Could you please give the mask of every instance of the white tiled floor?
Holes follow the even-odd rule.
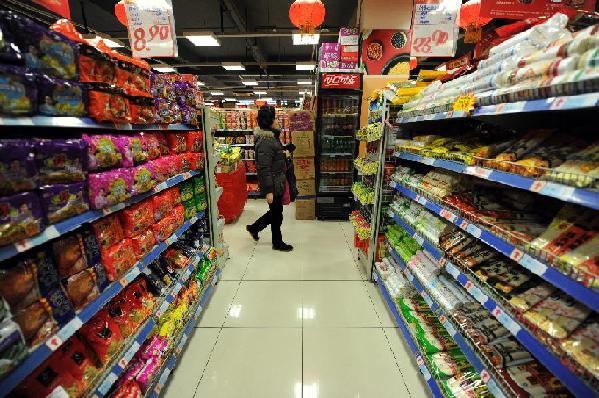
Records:
[[[250,200],[239,222],[225,227],[225,239],[230,246],[230,258],[223,272],[223,276],[179,364],[173,374],[165,394],[166,398],[345,398],[428,397],[430,393],[417,368],[376,287],[368,281],[355,260],[351,248],[353,232],[348,222],[295,221],[293,205],[286,207],[283,228],[284,239],[296,247],[291,254],[271,250],[270,231],[265,229],[256,245],[245,230],[245,225],[252,222],[266,210],[265,202]]]

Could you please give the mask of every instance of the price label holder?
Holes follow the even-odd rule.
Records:
[[[470,95],[466,95],[458,96],[454,102],[452,106],[452,111],[461,111],[469,113],[471,111],[475,108],[476,100],[475,96],[472,94],[468,94]]]
[[[518,332],[522,329],[520,325],[513,320],[512,317],[506,314],[501,308],[497,307],[491,312],[501,324],[513,334],[511,335],[517,336]]]
[[[128,29],[132,52],[134,57],[144,58],[159,57],[177,57],[178,53],[175,32],[173,8],[170,0],[155,0],[151,1],[124,2],[128,21]]]

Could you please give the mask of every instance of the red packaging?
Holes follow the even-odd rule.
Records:
[[[161,158],[155,159],[148,162],[154,170],[154,177],[158,184],[166,180],[170,177],[170,167],[168,162],[162,156]]]
[[[163,160],[166,164],[168,168],[169,176],[170,177],[174,176],[178,174],[182,173],[182,155],[171,155],[169,156],[164,156],[160,159],[158,160]]]
[[[203,152],[203,133],[200,131],[193,131],[189,132],[185,135],[186,139],[186,150],[190,152]]]
[[[44,342],[54,334],[58,326],[52,314],[52,310],[45,298],[41,298],[26,308],[13,315],[13,319],[19,326],[28,346],[32,347]]]
[[[59,365],[58,367],[62,370],[68,371],[74,378],[82,383],[85,389],[91,388],[91,384],[100,371],[95,365],[94,360],[94,355],[91,351],[80,339],[76,334],[68,339],[53,356]]]
[[[185,152],[187,149],[186,141],[187,143],[186,135],[189,133],[167,133],[167,138],[169,149],[171,154],[176,154]]]
[[[180,190],[178,186],[174,186],[168,190],[170,193],[172,201],[172,207],[174,207],[177,205],[181,203],[181,197]]]
[[[170,216],[173,220],[176,225],[176,228],[180,227],[185,221],[184,215],[185,211],[183,206],[182,204],[178,204],[178,205],[174,207],[172,211]]]
[[[187,153],[186,156],[187,160],[190,164],[191,171],[192,170],[203,170],[204,168],[204,158],[203,153]],[[250,162],[246,162],[244,163],[248,163]]]
[[[143,396],[142,390],[137,382],[133,380],[128,380],[121,384],[111,397],[116,398],[142,398]]]
[[[138,124],[150,124],[154,122],[155,118],[155,110],[153,100],[153,98],[149,97],[128,97],[129,108],[131,117],[131,123]]]
[[[157,242],[162,242],[172,235],[177,227],[174,222],[175,221],[171,216],[167,216],[152,226],[152,230],[155,238]]]
[[[80,47],[79,56],[79,63],[80,83],[100,83],[113,84],[116,80],[116,65],[107,55],[102,53],[93,47],[84,45]]]
[[[123,95],[106,91],[100,91],[96,89],[88,90],[88,113],[91,118],[99,122],[109,121],[112,122],[129,122],[130,120],[129,106],[127,98]]]
[[[146,281],[142,278],[139,278],[128,286],[122,295],[123,300],[125,300],[130,310],[130,316],[133,322],[140,325],[153,311],[155,302],[154,298],[147,289]]]
[[[131,239],[124,239],[119,243],[102,252],[102,262],[109,280],[114,281],[117,279],[135,264],[136,260],[134,254]]]
[[[124,339],[120,332],[117,324],[110,317],[107,309],[102,309],[89,321],[80,329],[80,333],[94,352],[102,364],[104,365],[118,353]]]
[[[157,132],[153,134],[155,134],[158,141],[160,147],[161,155],[165,156],[170,154],[170,151],[168,141],[164,133],[160,132]]]
[[[154,236],[151,230],[149,229],[132,238],[132,243],[135,256],[138,260],[142,258],[152,250],[156,243]]]
[[[92,225],[99,245],[102,250],[106,249],[120,242],[123,238],[123,231],[117,214],[113,214],[105,217],[93,223]]]
[[[148,159],[151,160],[159,158],[161,155],[161,150],[160,143],[158,140],[157,133],[143,132],[140,134],[142,139],[142,143],[146,150],[148,155]]]
[[[151,198],[154,218],[154,221],[157,222],[170,213],[174,205],[173,202],[173,191],[169,190],[165,190]]]
[[[63,396],[61,389],[71,397],[83,396],[85,391],[83,382],[79,381],[69,371],[63,371],[63,364],[51,357],[31,373],[24,382],[19,385],[15,392],[14,396],[21,398],[36,398],[52,396]]]
[[[112,300],[107,307],[107,309],[110,319],[117,325],[122,336],[129,336],[134,333],[139,324],[134,322],[131,317],[131,308],[129,304],[121,294]]]
[[[148,229],[154,222],[152,203],[152,200],[144,200],[144,201],[123,210],[118,213],[123,229],[124,236],[128,238],[138,235]]]

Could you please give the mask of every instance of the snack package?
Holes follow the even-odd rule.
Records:
[[[181,193],[178,185],[168,189],[169,193],[170,191],[172,207],[174,207],[182,202]]]
[[[149,291],[145,278],[138,278],[128,285],[123,294],[124,299],[127,301],[130,308],[130,313],[132,318],[135,323],[139,324],[153,313],[156,301]]]
[[[61,80],[42,75],[35,76],[38,90],[38,113],[49,116],[62,116],[81,117],[86,115],[85,100],[86,96],[84,86],[78,83]]]
[[[122,167],[132,167],[134,164],[131,139],[131,136],[121,135],[119,136],[114,136],[112,139],[118,151],[120,152],[122,160]],[[141,147],[141,141],[140,144]]]
[[[186,150],[189,152],[203,152],[203,132],[199,131],[190,131],[185,134],[186,142]]]
[[[131,174],[133,181],[133,190],[132,194],[137,195],[148,191],[155,187],[157,183],[152,165],[149,162],[144,164],[131,168]]]
[[[141,132],[140,135],[143,147],[147,154],[147,159],[151,160],[159,158],[161,155],[161,145],[158,139],[157,135],[162,133],[145,132]]]
[[[197,212],[197,210],[195,198],[193,198],[190,200],[182,202],[182,204],[184,208],[184,214],[185,220],[188,220],[196,216]]]
[[[436,379],[445,379],[454,376],[458,376],[466,372],[473,371],[472,366],[462,352],[458,350],[455,351],[439,352],[430,356],[428,361],[431,365],[431,372]]]
[[[113,398],[143,398],[144,395],[139,384],[134,380],[126,379],[116,390],[113,394]]]
[[[560,291],[545,299],[523,314],[523,317],[532,324],[545,332],[551,337],[563,339],[569,336],[571,332],[575,329],[591,314],[591,310],[568,295]]]
[[[93,209],[101,209],[125,201],[131,197],[132,193],[133,185],[131,173],[129,169],[123,168],[99,173],[93,173],[88,176],[89,188],[89,198],[90,204]]]
[[[0,294],[10,307],[10,311],[14,314],[32,304],[41,297],[38,284],[37,271],[33,262],[28,260],[20,261],[15,265],[9,268],[4,268],[0,269]]]
[[[153,336],[151,339],[147,340],[141,348],[139,352],[140,358],[146,360],[152,358],[159,358],[165,353],[168,348],[169,343],[168,339],[157,336]]]
[[[194,195],[194,185],[193,181],[190,179],[179,184],[181,202],[183,202],[188,201],[192,199]]]
[[[122,154],[117,149],[115,142],[111,136],[107,135],[91,135],[83,134],[82,138],[86,142],[88,150],[88,164],[89,170],[95,170],[118,167],[122,165]]]
[[[169,190],[165,190],[151,197],[152,207],[154,211],[154,221],[157,222],[169,214],[173,207],[174,207],[172,195],[173,191]]]
[[[572,333],[572,335],[560,343],[562,349],[569,355],[583,368],[596,378],[599,374],[599,324],[596,318],[588,321]]]
[[[121,122],[126,123],[130,122],[130,118],[129,103],[126,97],[119,91],[115,89],[101,89],[96,88],[88,90],[88,112],[90,117],[98,122]]]
[[[79,337],[76,335],[70,338],[60,346],[57,352],[52,358],[61,364],[62,370],[68,372],[77,380],[83,383],[84,389],[90,388],[92,383],[100,371],[95,365],[94,355],[91,351]]]
[[[154,104],[154,99],[149,97],[128,97],[128,103],[131,121],[131,123],[138,124],[153,124],[156,118]]]
[[[0,141],[0,195],[9,195],[18,192],[32,190],[37,187],[38,176],[35,164],[35,157],[33,151],[34,147],[31,141],[22,139],[4,139]]]
[[[548,283],[541,283],[538,285],[530,288],[518,294],[513,295],[508,302],[518,311],[525,312],[537,304],[541,301],[550,296],[555,292],[556,288]]]
[[[174,224],[173,216],[168,216],[152,225],[152,229],[156,242],[162,242],[172,235],[178,226]]]
[[[119,213],[121,223],[125,237],[129,238],[147,230],[154,222],[154,217],[152,203],[151,201],[146,200],[122,210]]]
[[[39,234],[44,226],[42,218],[42,210],[37,196],[31,192],[27,192],[5,197],[0,197],[0,246],[4,246],[35,235]]]
[[[131,319],[131,310],[128,302],[124,299],[122,295],[119,295],[110,302],[107,307],[108,313],[112,321],[116,323],[122,336],[129,336],[133,334],[138,325],[138,324]]]
[[[61,279],[66,278],[82,271],[88,267],[87,258],[82,234],[77,233],[76,233],[61,237],[51,243],[58,275]]]
[[[87,196],[88,191],[86,182],[80,182],[81,183],[47,185],[40,188],[41,196],[41,203],[47,219],[51,225],[65,219],[75,216],[89,210],[89,206]]]
[[[33,114],[37,107],[37,91],[34,78],[31,74],[26,73],[25,69],[6,65],[0,65],[0,114],[12,116],[21,116]]]
[[[44,342],[54,334],[59,327],[52,315],[52,310],[46,299],[42,298],[37,300],[29,306],[12,315],[13,319],[19,326],[28,345],[32,347]]]
[[[96,275],[93,268],[88,268],[74,275],[72,275],[63,281],[64,288],[71,302],[76,310],[82,309],[99,296],[99,290],[96,281]]]
[[[133,247],[134,253],[137,259],[141,259],[142,258],[151,251],[156,243],[156,241],[152,232],[149,228],[148,230],[137,235],[131,238]]]
[[[168,170],[169,177],[175,176],[176,175],[182,173],[182,159],[181,155],[168,155],[170,156],[165,156],[161,158],[165,163]]]
[[[92,224],[100,249],[104,250],[111,246],[115,245],[123,239],[124,234],[120,223],[118,214],[113,214],[102,218]]]
[[[162,258],[167,265],[175,269],[181,269],[185,267],[190,263],[192,257],[190,254],[192,253],[186,253],[178,247],[171,247],[163,254]]]
[[[27,356],[28,352],[23,336],[17,323],[9,319],[6,319],[0,322],[0,376],[3,376],[12,370]]]
[[[63,366],[67,364],[53,358],[52,356],[27,376],[27,378],[15,389],[15,396],[24,398],[45,397],[77,397],[84,394],[85,388],[84,384],[81,380],[77,380],[71,373],[66,371],[62,372]]]
[[[491,344],[483,345],[479,346],[484,356],[497,368],[502,368],[522,364],[532,360],[531,354],[512,337],[509,338],[498,341]]]
[[[203,176],[197,176],[193,178],[194,190],[194,195],[197,196],[203,194],[206,190],[205,181]]]
[[[85,339],[100,361],[104,365],[118,353],[124,339],[120,332],[117,324],[110,317],[107,309],[102,309],[89,321],[80,328],[80,333]]]
[[[184,224],[185,220],[184,215],[185,211],[184,207],[180,204],[176,206],[175,206],[172,211],[170,216],[169,217],[174,224],[175,228],[175,230]]]
[[[116,66],[109,56],[96,48],[88,45],[81,45],[79,56],[80,82],[85,83],[97,83],[114,84],[116,79]]]
[[[132,243],[130,239],[125,239],[107,249],[102,251],[102,263],[106,271],[109,281],[115,281],[135,264],[136,260],[133,249]]]
[[[171,154],[177,154],[182,153],[187,151],[187,137],[189,133],[180,133],[168,132],[166,136]]]
[[[87,168],[87,145],[85,141],[80,139],[35,139],[35,145],[36,153],[35,158],[39,175],[39,180],[41,185],[60,183],[82,182],[86,180]]]
[[[205,211],[207,207],[207,203],[206,196],[204,195],[202,196],[195,196],[193,200],[194,201],[196,206],[196,210],[199,212]]]

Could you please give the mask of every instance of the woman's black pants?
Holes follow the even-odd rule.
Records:
[[[272,235],[272,246],[278,246],[283,244],[281,229],[281,227],[283,220],[283,212],[282,195],[273,197],[273,203],[269,205],[269,210],[252,224],[250,228],[254,231],[259,232],[265,229],[270,224]]]

